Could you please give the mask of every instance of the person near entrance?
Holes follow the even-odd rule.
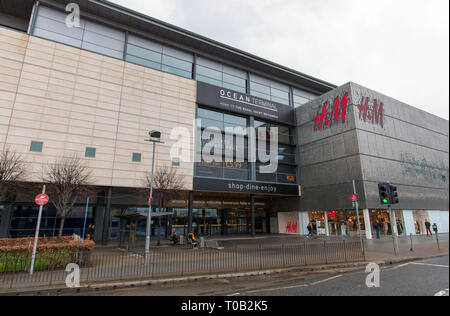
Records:
[[[190,232],[188,235],[188,244],[189,244],[194,248],[198,248],[199,244],[199,243],[196,239],[194,233]]]
[[[380,225],[378,221],[379,220],[375,220],[374,224],[373,225],[374,230],[375,228],[377,239],[380,239]]]
[[[433,234],[431,230],[431,224],[428,219],[427,219],[425,223],[426,231],[427,232],[427,236],[433,236]]]
[[[382,222],[384,234],[386,236],[388,236],[389,229],[389,225],[387,221],[384,219],[382,219]]]
[[[313,237],[313,229],[311,221],[307,226],[308,233],[307,237]]]
[[[433,226],[433,230],[436,235],[438,235],[438,227],[436,223],[434,223]]]

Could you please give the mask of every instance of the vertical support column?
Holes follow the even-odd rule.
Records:
[[[222,213],[221,216],[222,225],[221,232],[222,235],[228,235],[228,211],[227,209],[223,209],[221,213]]]
[[[267,234],[271,234],[271,230],[270,219],[271,219],[270,215],[270,211],[266,211],[266,232]]]
[[[99,195],[99,196],[96,203],[95,210],[95,222],[94,241],[97,242],[101,242],[103,237],[104,214],[105,212],[105,200],[104,202],[105,197],[100,194]]]
[[[302,235],[306,235],[308,234],[307,227],[309,220],[309,216],[307,212],[300,212],[301,226],[301,233]]]
[[[103,223],[102,245],[107,245],[108,243],[110,230],[111,216],[111,211],[112,193],[112,189],[110,186],[108,189],[106,201],[106,206],[104,210]]]
[[[0,238],[8,238],[9,236],[9,231],[12,215],[13,209],[13,205],[9,205],[4,207],[1,211],[0,218]]]
[[[396,237],[398,237],[397,220],[396,217],[395,210],[391,210],[391,215],[392,213],[391,217],[393,230],[393,235]]]
[[[369,240],[373,239],[372,230],[372,224],[370,218],[370,214],[368,209],[365,209],[363,210],[364,216],[366,235],[366,239]]]
[[[328,216],[328,212],[326,211],[324,212],[325,222],[325,226],[326,236],[329,237],[330,235],[329,227]]]
[[[253,238],[256,237],[255,220],[255,199],[254,194],[250,194],[251,213],[251,235]]]
[[[416,235],[416,231],[414,218],[413,211],[409,210],[405,210],[403,211],[404,227],[406,236],[415,235]]]
[[[249,153],[249,158],[248,156],[250,168],[249,177],[251,181],[256,181],[256,132],[254,129],[254,121],[255,121],[253,116],[251,116],[250,119],[249,123],[250,131],[249,129],[248,145],[250,150]]]
[[[31,17],[29,25],[27,32],[28,35],[33,35],[34,33],[34,29],[38,12],[39,8],[39,1],[36,1],[32,9]]]
[[[188,229],[187,233],[193,232],[193,224],[192,226],[193,218],[193,192],[189,192],[188,210]]]

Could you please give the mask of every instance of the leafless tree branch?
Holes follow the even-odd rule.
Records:
[[[60,231],[59,229],[58,240],[62,237],[65,219],[70,213],[78,199],[89,192],[89,185],[91,182],[92,171],[85,166],[80,158],[76,156],[60,158],[54,163],[43,167],[45,169],[43,173],[43,182],[49,184],[49,191],[51,195],[51,201],[59,213],[61,220]]]
[[[9,204],[13,200],[15,195],[16,195],[19,184],[24,181],[27,173],[25,163],[21,154],[18,153],[8,148],[2,152],[0,156],[0,204]]]

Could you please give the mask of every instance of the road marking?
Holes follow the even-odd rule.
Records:
[[[311,285],[315,285],[323,283],[339,278],[343,276],[344,275],[340,275],[336,276],[320,281],[309,284]]]
[[[344,275],[339,275],[327,279],[308,284],[304,284],[291,286],[282,287],[272,288],[247,291],[243,293],[251,293],[266,292],[283,290],[290,289],[300,288],[317,285],[342,277]],[[240,293],[236,293],[239,294],[240,296]]]
[[[239,293],[234,293],[236,294],[227,295],[230,296],[238,296],[241,294]]]
[[[434,264],[420,263],[411,263],[409,264],[416,265],[431,266],[436,267],[449,268],[449,266],[441,265]]]
[[[244,292],[247,293],[255,293],[262,292],[273,291],[289,289],[305,287],[306,287],[310,286],[307,284],[303,284],[301,285],[291,286],[278,288],[274,288],[264,289],[250,291]]]

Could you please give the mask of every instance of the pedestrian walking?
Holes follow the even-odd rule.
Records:
[[[385,219],[381,220],[383,221],[383,227],[384,235],[387,236],[389,231],[389,226],[386,220]]]
[[[433,234],[431,230],[431,224],[428,219],[427,219],[425,223],[426,231],[427,232],[427,236],[433,236]]]
[[[313,236],[313,232],[312,223],[310,222],[307,226],[308,233],[307,237],[311,237]]]
[[[92,239],[90,238],[94,236],[94,232],[95,226],[92,224],[90,224],[87,229],[87,238],[85,239],[90,240]]]
[[[438,234],[438,227],[436,223],[434,223],[433,226],[433,230],[436,235]]]
[[[378,220],[376,220],[373,225],[374,230],[375,228],[377,239],[380,239],[380,223],[379,225]]]
[[[317,236],[317,224],[315,220],[314,220],[312,224],[313,236]]]
[[[398,233],[399,235],[403,235],[403,225],[400,219],[397,219],[397,225]]]

